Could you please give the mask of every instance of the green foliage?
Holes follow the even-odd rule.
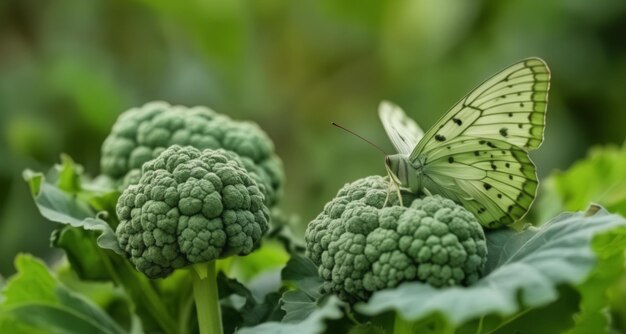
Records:
[[[543,185],[543,192],[537,209],[540,219],[553,215],[564,210],[573,211],[584,209],[590,203],[597,203],[605,207],[610,211],[626,215],[626,146],[620,148],[613,146],[593,148],[586,159],[577,162],[565,172],[556,172],[549,176]]]
[[[389,186],[387,180],[379,176],[372,176],[345,185],[333,200],[326,205],[323,212],[309,224],[306,232],[307,254],[319,268],[319,274],[325,280],[324,291],[336,293],[341,298],[347,301],[367,300],[372,293],[384,289],[394,288],[404,282],[419,280],[437,287],[456,285],[470,285],[478,280],[486,259],[485,237],[482,228],[473,215],[452,201],[437,195],[414,200],[404,207],[397,204],[397,199],[392,200],[392,206],[383,207]]]
[[[79,182],[73,178],[79,175],[73,170],[75,165],[67,163],[59,167],[59,175],[55,182],[54,175],[48,182],[43,174],[34,172],[27,170],[22,175],[30,187],[31,193],[42,216],[53,222],[81,228],[90,231],[99,231],[100,235],[97,240],[98,245],[103,248],[112,250],[119,254],[122,254],[113,230],[107,222],[97,215],[89,205],[89,200],[79,200],[75,194],[82,192]],[[72,178],[71,185],[72,188],[68,188],[68,179]]]
[[[294,319],[283,319],[283,322],[267,322],[257,326],[248,328],[241,329],[236,333],[245,334],[267,333],[290,334],[296,332],[304,334],[315,334],[325,332],[329,320],[339,319],[343,316],[343,312],[341,308],[342,303],[336,296],[331,296],[326,300],[322,301],[316,305],[306,317]]]
[[[245,167],[254,177],[266,198],[266,203],[272,205],[278,201],[284,179],[281,160],[275,155],[273,142],[257,124],[250,122],[236,121],[205,107],[194,107],[172,106],[164,102],[151,102],[139,108],[131,109],[121,114],[102,145],[101,168],[104,174],[121,181],[123,187],[138,182],[141,175],[141,168],[143,164],[155,158],[167,148],[173,145],[190,146],[200,149],[225,149],[237,154]]]
[[[2,292],[2,302],[0,306],[0,328],[3,333],[92,333],[120,334],[127,333],[142,333],[141,320],[133,315],[131,327],[124,329],[102,309],[90,301],[70,290],[54,278],[42,262],[28,255],[20,255],[14,260],[18,273],[8,281]]]
[[[508,229],[487,232],[488,257],[484,277],[469,287],[453,287],[435,288],[422,282],[407,282],[395,288],[377,292],[366,302],[356,303],[351,317],[347,311],[344,317],[344,326],[352,327],[355,332],[373,330],[381,326],[390,333],[513,333],[559,332],[568,331],[576,333],[606,332],[611,324],[604,310],[608,303],[607,284],[614,282],[623,270],[624,251],[626,247],[626,219],[599,209],[584,213],[562,214],[539,228],[529,227],[520,232]],[[283,279],[297,289],[284,294],[281,302],[285,311],[284,326],[313,319],[313,315],[328,295],[319,293],[323,288],[323,282],[315,273],[315,264],[303,257],[294,256],[283,271]],[[396,321],[385,320],[392,314]],[[276,330],[289,327],[271,327]],[[323,325],[324,320],[316,319]]]
[[[197,331],[190,277],[186,271],[174,273],[165,279],[151,281],[143,274],[135,270],[130,262],[115,251],[121,251],[113,229],[119,225],[114,210],[119,193],[106,178],[89,179],[83,173],[83,169],[64,156],[61,164],[54,167],[46,175],[30,171],[23,172],[36,204],[42,215],[59,226],[51,236],[51,245],[64,251],[70,266],[71,285],[81,287],[80,292],[88,293],[93,285],[111,282],[122,289],[112,291],[83,295],[83,299],[96,298],[98,302],[104,299],[116,304],[102,305],[102,309],[119,323],[125,325],[134,317],[141,320],[144,332],[185,333]],[[249,290],[234,279],[227,279],[220,273],[217,278],[222,298],[223,322],[228,334],[243,323],[251,326],[267,319],[280,318],[281,314],[278,307],[280,279],[256,283],[252,281],[269,270],[274,270],[287,262],[287,254],[279,242],[275,241],[261,247],[250,259],[243,257],[232,257],[217,265],[223,271],[260,286],[253,290]],[[10,328],[18,333],[34,332],[34,327],[13,321]],[[120,314],[119,297],[134,305],[131,311]],[[230,303],[238,297],[249,298],[244,305]],[[223,159],[232,159],[233,153],[223,152]],[[243,168],[237,163],[233,163],[235,169],[244,172]],[[239,289],[228,288],[239,284]],[[16,331],[23,326],[23,331]]]
[[[274,238],[248,257],[230,257],[217,263],[217,288],[225,333],[292,332],[408,333],[415,331],[427,333],[532,333],[537,331],[583,333],[607,331],[614,324],[607,311],[611,298],[606,289],[623,275],[624,250],[626,246],[626,219],[594,206],[588,212],[561,215],[540,227],[528,227],[519,233],[508,228],[485,233],[487,254],[483,277],[466,287],[435,287],[415,280],[372,293],[353,305],[341,302],[320,273],[319,264],[298,253],[298,241],[283,230],[288,219],[277,227]],[[88,179],[80,167],[64,156],[61,163],[45,175],[28,171],[24,174],[40,212],[48,219],[59,224],[51,239],[52,245],[65,251],[71,275],[64,274],[63,284],[50,269],[28,256],[16,259],[19,273],[5,283],[0,304],[0,330],[18,333],[59,332],[133,333],[152,332],[175,333],[197,333],[199,329],[194,310],[192,280],[186,271],[176,271],[164,279],[151,281],[115,252],[113,228],[123,225],[112,212],[118,193],[105,178]],[[328,226],[345,226],[346,231],[366,231],[373,221],[379,230],[397,221],[397,228],[385,230],[398,233],[403,218],[419,216],[420,226],[431,225],[430,233],[440,233],[436,223],[449,221],[450,233],[458,238],[472,234],[472,229],[452,229],[472,225],[452,202],[435,197],[416,199],[405,193],[406,207],[399,207],[392,195],[392,206],[383,208],[387,184],[385,178],[372,176],[346,185],[316,220],[331,222]],[[174,198],[168,188],[155,186],[167,178],[184,188],[184,179],[194,173],[215,174],[218,179],[197,176],[197,180],[234,180],[226,176],[235,169],[240,183],[246,171],[231,152],[174,147],[163,152],[163,156],[145,165],[145,183],[152,191],[137,192],[132,196],[168,201]],[[312,238],[313,232],[307,232],[307,251],[309,256],[333,248],[354,251],[352,240],[342,240],[334,246],[328,237]],[[256,194],[265,220],[270,212],[262,203],[260,191],[249,178],[250,184],[242,194]],[[92,288],[109,282],[115,285],[94,294]],[[211,195],[195,191],[193,198],[208,199]],[[210,208],[188,202],[202,214]],[[271,274],[286,261],[290,259],[279,275]],[[381,245],[393,245],[386,240],[395,240],[391,232]],[[223,196],[238,202],[246,196]],[[197,181],[192,184],[204,192],[207,188]],[[141,183],[129,187],[130,191],[143,187]],[[220,164],[227,165],[228,171],[218,171]],[[350,266],[349,274],[361,274]],[[222,203],[222,209],[228,210],[229,205]],[[142,203],[126,200],[119,203]]]
[[[567,285],[576,288],[580,287],[593,271],[597,262],[613,256],[620,256],[626,247],[626,240],[622,237],[626,224],[625,218],[602,211],[588,218],[582,213],[560,215],[540,228],[531,227],[521,232],[510,230],[497,230],[487,234],[488,248],[488,258],[485,277],[475,284],[466,288],[453,288],[437,289],[421,283],[406,283],[396,289],[377,293],[365,304],[358,305],[357,310],[371,316],[390,311],[396,312],[405,319],[416,322],[435,314],[440,314],[446,322],[457,328],[471,321],[480,319],[480,326],[485,333],[498,329],[507,332],[507,324],[532,309],[550,304],[559,299],[558,286]],[[611,233],[616,228],[620,228],[617,237],[611,238],[612,249],[594,250],[591,245],[595,238],[605,238],[604,233]],[[535,323],[534,330],[540,332],[539,324]],[[421,300],[416,305],[414,300]],[[608,271],[615,270],[604,267]]]

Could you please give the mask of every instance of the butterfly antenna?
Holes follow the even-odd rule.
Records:
[[[387,155],[387,153],[381,148],[377,145],[363,137],[348,129],[334,122],[331,122],[332,125],[337,127],[355,136],[368,143],[375,148],[380,151],[385,155]]]

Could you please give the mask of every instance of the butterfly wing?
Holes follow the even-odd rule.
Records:
[[[413,162],[420,161],[423,166],[423,185],[429,192],[440,194],[456,201],[475,214],[482,225],[492,227],[509,224],[520,219],[526,214],[536,195],[537,183],[536,170],[526,151],[538,148],[543,140],[550,74],[548,67],[540,58],[529,58],[514,64],[493,76],[467,95],[449,111],[427,132],[408,158]]]
[[[481,224],[491,228],[509,224],[519,220],[524,216],[530,207],[535,197],[537,188],[537,180],[536,169],[525,150],[504,141],[493,139],[488,140],[473,138],[456,138],[446,145],[429,152],[428,159],[423,171],[424,186],[429,192],[449,198],[461,204],[476,216]]]
[[[400,107],[387,101],[382,101],[379,107],[379,116],[388,136],[399,153],[409,155],[417,145],[424,133],[420,127],[411,119],[410,119]]]
[[[425,153],[458,137],[471,137],[487,139],[497,139],[525,149],[530,150],[538,148],[542,142],[544,129],[550,77],[550,72],[544,61],[538,58],[528,58],[512,65],[496,74],[469,93],[442,117],[427,133],[410,155],[410,160],[416,159],[421,153]]]

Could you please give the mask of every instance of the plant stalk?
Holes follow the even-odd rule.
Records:
[[[212,261],[207,264],[196,265],[192,270],[193,280],[193,289],[197,312],[199,329],[200,334],[223,334],[221,313],[217,285],[217,275],[215,261]]]
[[[413,334],[414,332],[414,323],[406,320],[399,314],[397,312],[395,316],[393,331],[393,334]]]

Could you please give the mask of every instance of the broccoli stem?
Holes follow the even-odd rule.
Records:
[[[395,318],[393,330],[393,334],[413,334],[414,332],[413,327],[414,329],[414,323],[410,321],[405,320],[400,314],[396,313]]]
[[[199,330],[200,334],[223,334],[220,306],[216,279],[217,275],[215,261],[212,261],[208,263],[195,265],[192,270],[194,297],[197,311]]]

